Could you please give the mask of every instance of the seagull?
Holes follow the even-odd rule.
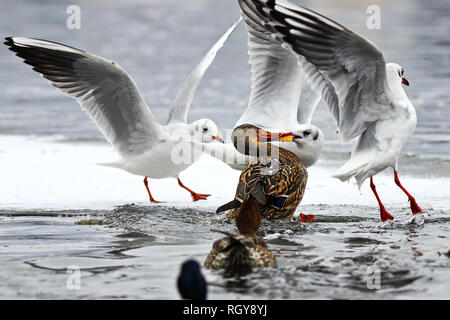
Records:
[[[324,142],[324,135],[320,129],[311,124],[312,116],[321,98],[319,94],[304,85],[305,75],[303,70],[298,64],[298,59],[282,47],[279,41],[273,38],[268,30],[243,11],[242,16],[245,22],[248,34],[249,62],[251,66],[252,80],[250,99],[247,108],[235,125],[235,128],[245,124],[251,125],[270,132],[285,132],[290,131],[303,138],[290,142],[283,142],[283,148],[294,153],[301,159],[305,167],[309,167],[316,163],[320,155]],[[257,163],[257,158],[239,153],[230,142],[224,144],[204,144],[204,152],[223,161],[233,168],[242,171],[247,165]]]
[[[148,184],[148,178],[159,179],[172,177],[177,179],[179,186],[190,192],[193,201],[205,200],[210,194],[198,194],[187,187],[181,182],[179,174],[200,158],[202,151],[195,152],[196,144],[207,144],[213,142],[224,142],[218,134],[218,128],[212,120],[202,119],[187,124],[187,114],[197,88],[203,76],[214,59],[218,51],[241,21],[240,17],[221,37],[207,53],[183,83],[173,103],[167,124],[163,125],[157,120],[147,105],[132,78],[115,62],[60,43],[24,37],[7,37],[4,43],[37,72],[50,81],[51,84],[78,101],[82,108],[90,117],[107,140],[121,157],[119,161],[103,164],[104,165],[121,169],[135,175],[144,176],[144,183],[151,203],[159,203],[151,194]],[[174,149],[187,156],[182,159],[174,158]]]
[[[382,221],[393,220],[392,215],[386,210],[377,193],[373,176],[389,167],[393,168],[395,184],[408,196],[412,214],[423,213],[415,199],[401,184],[397,173],[399,155],[404,145],[415,129],[417,121],[416,111],[401,85],[409,86],[402,67],[394,63],[386,63],[383,54],[373,43],[323,15],[284,0],[239,0],[240,7],[253,21],[271,33],[272,37],[296,55],[301,66],[312,89],[319,93],[331,112],[343,142],[355,139],[351,158],[332,175],[344,182],[355,177],[359,188],[366,179],[370,177],[370,186],[378,202]]]

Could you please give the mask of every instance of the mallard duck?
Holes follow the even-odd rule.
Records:
[[[276,267],[277,263],[274,255],[269,250],[265,241],[255,234],[261,224],[261,214],[258,203],[252,199],[247,199],[240,207],[237,212],[236,223],[239,233],[235,235],[225,232],[219,231],[227,236],[214,242],[212,249],[205,261],[204,265],[206,268],[234,270],[239,268],[254,267]]]
[[[240,206],[246,200],[252,198],[258,202],[262,217],[269,219],[292,218],[298,205],[303,197],[306,186],[308,174],[306,169],[302,162],[295,154],[269,142],[288,142],[303,138],[303,132],[285,133],[271,133],[251,125],[246,124],[238,127],[233,131],[233,142],[238,152],[258,156],[258,162],[250,164],[242,171],[237,188],[235,199],[217,209],[217,213],[232,209],[226,216],[231,219],[236,217]]]

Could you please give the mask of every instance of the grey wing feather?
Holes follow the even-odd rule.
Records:
[[[284,126],[289,125],[286,121],[296,121],[299,102],[304,80],[301,68],[299,67],[297,57],[287,50],[281,47],[280,43],[271,37],[270,33],[258,23],[262,18],[259,12],[251,10],[247,7],[254,5],[250,2],[240,2],[242,9],[242,14],[248,30],[249,62],[251,64],[252,80],[252,90],[248,106],[244,113],[236,125],[238,126],[245,123],[249,123],[261,127],[276,127],[278,123]]]
[[[34,70],[50,81],[52,85],[60,89],[78,101],[82,108],[90,117],[105,137],[117,150],[123,156],[142,152],[150,148],[163,134],[163,128],[152,114],[138,90],[134,82],[120,66],[113,62],[74,48],[50,41],[20,37],[6,38],[5,44],[28,64],[32,66]]]
[[[317,107],[321,100],[321,96],[318,92],[314,91],[308,83],[305,84],[302,90],[302,94],[300,99],[298,115],[298,122],[301,124],[311,124],[313,115]]]
[[[242,19],[240,17],[221,37],[213,46],[202,59],[201,61],[194,69],[185,80],[182,85],[172,105],[169,116],[168,123],[180,122],[185,123],[187,122],[187,116],[189,109],[194,97],[195,92],[206,71],[214,60],[218,51],[222,48],[224,44],[233,31],[237,28]]]
[[[266,19],[262,23],[266,28],[271,30],[274,36],[286,46],[291,48],[295,53],[304,58],[307,68],[311,69],[308,75],[312,84],[321,87],[322,98],[328,105],[342,136],[346,140],[356,137],[369,127],[372,122],[390,117],[395,114],[394,107],[389,103],[392,95],[387,84],[386,75],[386,65],[382,53],[370,42],[339,24],[319,14],[305,8],[295,5],[283,0],[238,0],[242,2],[252,1],[259,12],[264,12]]]

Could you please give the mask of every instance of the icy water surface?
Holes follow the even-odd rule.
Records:
[[[235,231],[233,223],[214,213],[217,207],[232,198],[239,173],[218,162],[200,161],[182,174],[183,182],[197,191],[213,194],[208,201],[192,204],[187,193],[178,188],[174,180],[150,181],[156,198],[169,202],[161,206],[150,206],[141,179],[117,170],[96,166],[92,163],[110,161],[114,154],[98,131],[76,103],[48,84],[4,47],[0,48],[0,298],[43,299],[85,298],[178,299],[175,283],[181,263],[191,257],[203,263],[214,241],[222,236],[210,230]],[[402,63],[411,86],[405,90],[418,111],[418,125],[400,160],[400,177],[426,212],[425,219],[411,217],[405,195],[394,185],[391,171],[376,175],[377,186],[388,209],[396,218],[395,223],[381,224],[376,202],[366,184],[359,193],[354,184],[344,184],[329,178],[329,174],[348,158],[349,146],[340,145],[325,107],[319,108],[313,120],[326,134],[325,151],[318,164],[309,170],[308,188],[298,212],[317,214],[314,224],[301,224],[296,221],[265,222],[260,232],[278,259],[278,269],[256,269],[252,274],[237,276],[203,269],[209,283],[209,299],[399,299],[404,298],[449,299],[450,173],[450,61],[449,57],[450,5],[447,0],[341,0],[298,1],[333,18],[376,43],[385,54],[387,61]],[[115,60],[130,73],[158,120],[165,122],[171,102],[183,80],[211,45],[240,14],[236,1],[209,0],[47,1],[4,0],[0,12],[0,37],[19,35],[58,41]],[[250,81],[245,28],[241,25],[230,38],[201,83],[189,115],[189,121],[210,116],[222,129],[231,128],[244,110],[250,91]],[[382,29],[373,31],[366,29],[367,7],[374,4],[381,7]],[[82,15],[82,30],[68,30],[66,8],[72,4],[80,5]],[[81,285],[79,291],[67,286],[71,266],[81,270]],[[378,290],[368,289],[367,281],[380,274]],[[75,224],[90,219],[92,225]]]
[[[213,243],[220,235],[210,231],[216,229],[233,232],[235,225],[210,210],[167,207],[126,205],[111,211],[42,212],[2,213],[0,228],[1,232],[0,280],[2,284],[0,294],[1,298],[99,298],[178,299],[175,282],[181,263],[189,257],[203,263]],[[304,211],[317,213],[316,221],[311,224],[301,224],[296,221],[278,221],[265,223],[259,233],[267,239],[269,246],[276,256],[279,266],[275,269],[256,269],[249,275],[227,275],[220,271],[203,271],[209,283],[209,299],[350,299],[449,298],[448,291],[450,259],[448,240],[450,228],[450,213],[428,209],[425,225],[406,216],[391,224],[381,224],[375,216],[366,217],[366,212],[374,212],[374,208],[359,206],[343,206],[311,205],[302,207]],[[66,282],[69,276],[66,270],[71,266],[79,266],[81,270],[81,290],[67,290]],[[376,273],[367,270],[375,270],[379,276],[380,290],[368,290],[367,280]],[[83,220],[101,221],[102,225],[78,225],[73,223]]]

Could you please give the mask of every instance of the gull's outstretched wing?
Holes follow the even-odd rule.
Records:
[[[311,124],[314,113],[321,100],[321,96],[319,93],[312,89],[311,85],[306,80],[303,88],[299,104],[298,117],[298,124]]]
[[[134,82],[122,68],[114,62],[65,45],[49,41],[20,37],[7,37],[5,44],[36,71],[51,82],[51,84],[77,100],[81,106],[88,114],[105,137],[117,150],[123,156],[140,153],[151,148],[154,143],[164,136],[164,130],[149,109]]]
[[[240,23],[243,18],[239,18],[221,37],[205,55],[200,62],[184,81],[173,103],[169,116],[168,123],[180,122],[185,123],[187,122],[187,116],[189,109],[194,97],[195,92],[206,71],[214,60],[218,51],[222,48],[227,39]]]
[[[263,18],[259,20],[259,24],[271,32],[272,36],[305,60],[303,66],[313,89],[316,87],[321,94],[323,99],[328,106],[344,140],[348,140],[358,136],[363,132],[375,121],[392,117],[396,114],[395,106],[391,103],[392,99],[392,94],[387,83],[386,74],[386,65],[383,55],[372,43],[341,25],[315,12],[288,2],[284,0],[239,0],[242,8],[248,8],[248,15],[258,15]]]
[[[248,106],[236,125],[251,124],[261,128],[289,127],[295,126],[297,119],[297,114],[299,102],[304,80],[302,72],[298,64],[298,58],[290,52],[282,48],[280,42],[272,38],[270,32],[260,25],[259,22],[263,18],[256,12],[251,11],[248,7],[253,4],[245,2],[240,2],[242,9],[242,15],[246,24],[248,33],[249,61],[251,65],[252,79],[252,90]]]

